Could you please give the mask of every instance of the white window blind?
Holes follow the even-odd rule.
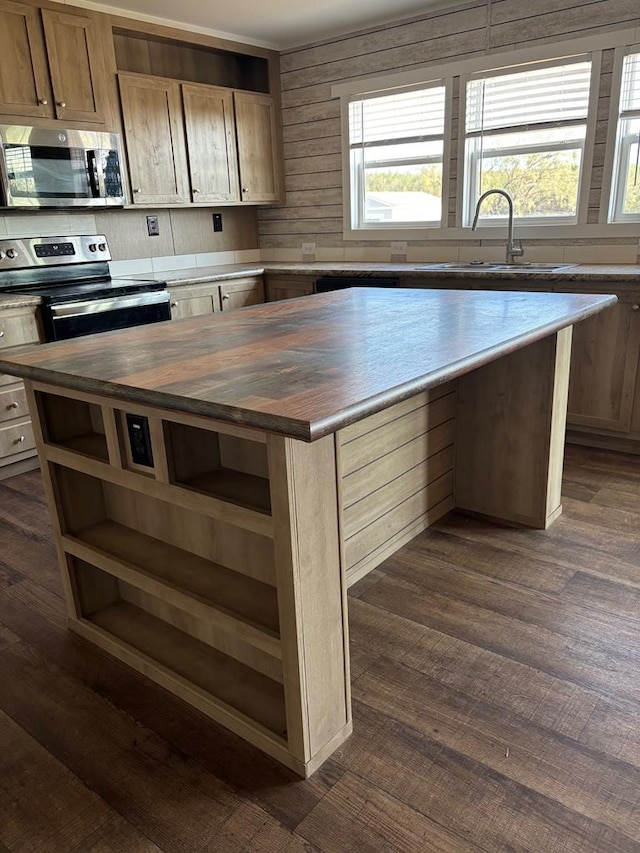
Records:
[[[417,140],[442,136],[444,132],[445,92],[444,86],[437,86],[432,88],[358,100],[350,103],[350,142],[351,146],[385,142],[397,142],[401,140]]]
[[[591,76],[591,62],[583,57],[576,61],[530,68],[493,75],[484,75],[468,82],[467,95],[466,130],[469,135],[502,131],[516,127],[524,128],[542,125],[554,125],[585,121],[588,113]]]
[[[621,106],[620,113],[622,117],[640,116],[640,50],[634,48],[634,52],[629,53],[624,57],[621,96]]]

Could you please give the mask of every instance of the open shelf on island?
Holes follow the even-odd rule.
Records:
[[[283,685],[259,673],[121,598],[83,617],[149,660],[146,672],[153,679],[155,662],[169,674],[173,674],[204,691],[220,703],[246,716],[280,737],[286,737],[286,723]]]
[[[270,488],[266,444],[259,442],[173,422],[165,422],[165,433],[171,480],[174,483],[241,506],[267,513],[271,512]]]
[[[43,392],[36,392],[40,409],[47,443],[59,446],[101,461],[109,461],[107,444],[101,407],[84,401]]]
[[[273,587],[110,520],[106,520],[75,533],[75,539],[91,549],[94,563],[107,571],[118,571],[118,563],[124,578],[150,592],[157,591],[158,582],[162,585],[177,607],[184,606],[185,597],[194,599],[202,607],[218,611],[222,617],[226,616],[266,633],[273,638],[279,638],[277,591]],[[73,552],[73,539],[65,538],[70,544]]]

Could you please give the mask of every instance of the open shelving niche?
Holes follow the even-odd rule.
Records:
[[[287,722],[273,538],[268,535],[271,505],[265,436],[240,429],[224,432],[158,417],[152,427],[154,465],[149,471],[131,463],[123,411],[85,399],[36,390],[36,401],[51,481],[60,515],[61,543],[73,599],[70,626],[282,761],[287,753]],[[219,501],[234,508],[231,524],[218,510]],[[256,532],[255,514],[265,517],[264,532]]]

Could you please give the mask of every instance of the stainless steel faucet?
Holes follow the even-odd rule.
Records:
[[[507,191],[500,189],[489,189],[482,194],[478,200],[472,225],[472,230],[475,231],[477,227],[481,206],[484,200],[489,196],[493,194],[498,194],[506,198],[509,210],[508,221],[508,236],[506,246],[506,263],[512,264],[515,263],[514,258],[523,256],[524,250],[521,241],[516,242],[514,239],[514,205],[512,196]]]

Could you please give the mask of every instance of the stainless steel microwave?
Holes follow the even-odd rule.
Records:
[[[79,130],[69,130],[15,126],[0,126],[0,155],[1,205],[10,208],[45,208],[122,206],[125,202],[123,185],[119,134]]]

